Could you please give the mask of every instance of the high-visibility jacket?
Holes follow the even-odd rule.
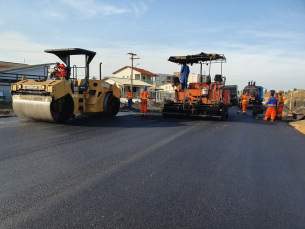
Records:
[[[249,95],[244,94],[243,96],[242,94],[242,101],[243,103],[247,103],[248,104],[249,103],[249,99],[252,97]]]
[[[142,91],[141,94],[140,99],[147,99],[145,100],[150,99],[150,96],[148,91]]]
[[[133,92],[127,92],[127,99],[132,99],[133,95]]]
[[[278,96],[276,95],[274,95],[274,99],[275,97],[278,101]],[[271,96],[272,98],[271,93],[268,98],[271,98]]]
[[[63,64],[59,64],[58,67],[60,70],[56,72],[55,77],[62,77],[67,76],[67,72],[66,68]]]
[[[277,99],[274,97],[270,97],[267,102],[266,105],[268,105],[268,108],[277,108]]]
[[[283,105],[285,100],[287,99],[282,95],[283,96],[279,96],[278,99],[278,105]]]

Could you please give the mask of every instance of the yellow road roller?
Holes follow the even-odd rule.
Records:
[[[99,80],[93,79],[89,79],[89,65],[96,54],[95,52],[78,48],[71,48],[67,49],[52,49],[44,50],[45,52],[54,54],[60,58],[66,65],[66,76],[62,77],[56,77],[52,73],[55,69],[49,69],[49,77],[43,81],[36,81],[32,79],[28,79],[24,76],[21,81],[12,84],[11,89],[13,108],[16,115],[22,119],[28,120],[54,122],[61,123],[67,122],[71,118],[75,117],[75,114],[104,115],[109,116],[116,116],[120,107],[120,101],[121,91],[115,84],[111,85],[100,78]],[[71,77],[70,55],[85,55],[85,79],[78,79],[75,76]],[[72,70],[74,70],[75,64]]]

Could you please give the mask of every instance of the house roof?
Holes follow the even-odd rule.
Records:
[[[157,75],[153,73],[143,69],[133,67],[134,70],[142,74],[153,75],[153,76],[157,76]],[[127,68],[128,68],[132,69],[131,68],[130,66],[126,66],[112,73],[115,74]]]
[[[127,86],[131,84],[131,80],[128,78],[122,78],[110,77],[105,79],[106,81],[106,82],[110,80],[111,80],[121,85]],[[148,87],[152,86],[152,85],[142,81],[133,79],[133,86],[148,86]]]
[[[17,67],[24,66],[28,66],[27,64],[15,63],[10,62],[0,61],[0,69],[7,68]]]
[[[23,64],[19,64],[7,62],[0,61],[0,66],[7,66],[5,69],[4,67],[2,68],[0,67],[0,72],[9,72],[17,70],[21,70],[26,69],[39,67],[44,66],[49,66],[54,64],[56,63],[49,63],[33,65]],[[5,63],[10,63],[8,64]]]

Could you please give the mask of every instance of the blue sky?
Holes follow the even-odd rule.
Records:
[[[113,72],[127,65],[131,65],[130,55],[125,55],[130,52],[136,53],[141,58],[133,62],[140,68],[156,73],[172,73],[180,70],[180,66],[167,61],[170,56],[196,54],[202,52],[224,54],[228,60],[223,66],[223,75],[227,77],[227,84],[237,84],[240,90],[251,80],[268,89],[294,90],[292,88],[305,89],[305,0],[219,0],[215,1],[205,0],[191,0],[187,1],[175,0],[145,0],[141,1],[123,0],[26,0],[1,0],[0,5],[0,60],[19,63],[40,64],[58,61],[57,57],[43,52],[44,49],[61,48],[82,48],[98,52],[90,68],[91,75],[99,76],[99,63],[102,62],[102,76],[112,76]],[[212,75],[220,73],[220,64],[214,64],[211,71]],[[73,58],[76,65],[83,66],[83,58]],[[199,66],[192,65],[190,69],[191,73],[199,73]],[[206,65],[203,70],[208,71]]]

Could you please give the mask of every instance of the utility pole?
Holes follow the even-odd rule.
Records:
[[[133,57],[136,56],[137,56],[137,54],[131,53],[126,53],[132,56],[131,57],[130,59],[132,60],[131,75],[131,82],[130,89],[133,93],[133,60],[136,59],[141,59],[139,57],[135,58]]]

